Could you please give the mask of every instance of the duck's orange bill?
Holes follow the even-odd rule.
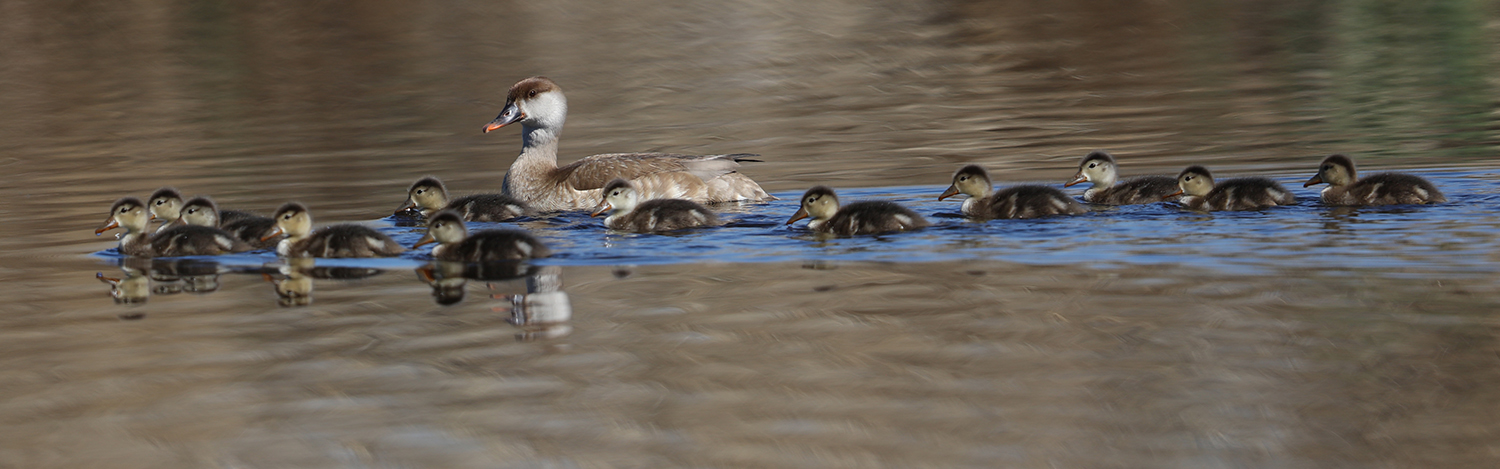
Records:
[[[595,208],[591,213],[590,217],[597,217],[606,212],[612,210],[612,206],[609,202],[605,202]]]
[[[412,249],[416,249],[416,248],[429,243],[436,242],[430,231],[428,233],[424,234],[422,238],[419,239],[417,243],[412,246]]]
[[[1168,199],[1182,195],[1184,191],[1180,189],[1179,190],[1171,194],[1162,197],[1162,200],[1168,200]]]
[[[103,225],[96,230],[96,236],[100,235],[104,232],[119,227],[117,220],[112,216]]]
[[[938,198],[939,201],[943,200],[949,197],[957,195],[959,191],[956,185],[951,185],[948,189],[943,192]]]
[[[416,206],[415,201],[409,199],[399,207],[392,215],[399,215],[403,213]]]
[[[1087,182],[1087,177],[1081,173],[1076,174],[1074,179],[1069,182],[1065,183],[1063,187],[1069,187],[1083,182]]]
[[[799,208],[793,215],[785,224],[789,225],[797,221],[808,217],[809,215],[805,208]]]
[[[1305,182],[1304,187],[1309,187],[1313,185],[1324,183],[1325,182],[1321,179],[1321,175],[1315,175]]]
[[[525,113],[520,111],[517,105],[513,102],[508,102],[500,114],[493,120],[484,126],[483,131],[486,133],[503,127],[509,124],[525,119],[526,117]]]
[[[281,235],[285,233],[280,226],[275,226],[270,233],[260,239],[260,241],[266,241]]]

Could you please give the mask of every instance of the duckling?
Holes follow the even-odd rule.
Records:
[[[1398,173],[1381,173],[1358,179],[1354,162],[1347,155],[1335,154],[1325,158],[1320,165],[1318,172],[1305,183],[1304,188],[1325,182],[1330,186],[1321,190],[1321,199],[1327,205],[1376,205],[1446,203],[1446,197],[1428,181],[1418,176]]]
[[[591,216],[597,217],[607,211],[610,213],[603,223],[611,229],[641,233],[677,230],[682,229],[718,225],[718,218],[714,213],[698,203],[682,199],[655,199],[639,202],[639,192],[633,184],[622,178],[616,178],[604,186],[602,203],[592,212]]]
[[[436,177],[422,177],[408,188],[408,201],[396,213],[400,213],[415,207],[419,209],[424,217],[429,217],[435,212],[446,209],[458,211],[466,221],[495,222],[510,220],[534,212],[525,203],[503,194],[477,194],[465,196],[450,200],[444,184]]]
[[[388,236],[368,227],[352,224],[342,224],[327,226],[315,231],[311,230],[312,220],[307,208],[298,202],[289,202],[278,208],[273,217],[276,224],[275,229],[261,240],[268,240],[282,234],[288,235],[277,246],[278,255],[285,257],[362,258],[396,256],[407,250]]]
[[[224,230],[257,249],[266,249],[276,246],[277,240],[266,239],[275,228],[275,221],[271,218],[257,215],[247,212],[234,211],[238,216],[232,219],[224,219],[215,202],[206,196],[198,196],[184,202],[181,211],[181,219],[184,224],[191,225],[217,227]]]
[[[1252,177],[1229,179],[1216,184],[1210,172],[1204,167],[1195,165],[1184,169],[1177,178],[1180,191],[1169,195],[1164,199],[1181,195],[1181,204],[1186,208],[1197,211],[1244,210],[1257,210],[1273,206],[1295,204],[1296,200],[1293,194],[1271,179],[1260,177]]]
[[[470,262],[484,262],[522,260],[550,256],[550,250],[540,241],[528,233],[517,230],[484,230],[469,235],[460,213],[452,210],[443,210],[433,215],[428,222],[428,231],[412,248],[438,241],[438,246],[433,248],[432,255],[439,260]]]
[[[970,197],[963,202],[961,210],[967,216],[980,219],[1026,219],[1057,215],[1075,215],[1088,212],[1082,205],[1058,189],[1037,185],[1017,185],[994,193],[987,171],[979,165],[966,165],[954,173],[952,185],[939,196],[940,200],[962,193]]]
[[[1097,204],[1116,205],[1145,204],[1161,201],[1163,197],[1178,190],[1174,177],[1163,175],[1140,176],[1118,181],[1116,161],[1112,155],[1102,150],[1095,150],[1086,155],[1080,163],[1078,171],[1073,179],[1063,186],[1068,187],[1085,182],[1093,182],[1092,187],[1084,192],[1083,199],[1088,202]]]
[[[885,233],[895,231],[912,230],[930,226],[929,222],[916,213],[896,203],[885,201],[859,201],[841,207],[834,191],[827,186],[815,186],[804,193],[801,199],[801,206],[785,224],[789,225],[803,218],[812,218],[807,225],[810,230],[842,236]]]
[[[567,115],[567,101],[560,86],[546,77],[536,76],[519,81],[509,89],[505,105],[498,116],[482,128],[487,133],[518,122],[522,128],[522,148],[502,182],[502,193],[523,201],[536,210],[555,211],[588,209],[600,198],[602,186],[617,177],[631,179],[646,198],[683,198],[704,203],[775,200],[755,182],[737,171],[741,162],[754,161],[752,154],[735,154],[702,156],[660,153],[614,153],[589,156],[559,168],[557,161],[559,140]]]
[[[251,250],[250,246],[236,239],[228,233],[215,228],[199,226],[177,225],[148,235],[149,218],[147,205],[136,197],[126,197],[115,201],[110,210],[110,218],[96,231],[96,235],[117,227],[123,227],[126,231],[120,238],[119,252],[124,255],[140,257],[169,257],[199,255],[214,255]]]
[[[163,221],[156,231],[161,232],[175,225],[180,225],[179,221],[183,204],[183,198],[178,190],[172,187],[161,187],[148,198],[150,215],[152,220],[159,219]]]

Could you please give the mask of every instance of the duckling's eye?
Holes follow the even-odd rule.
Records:
[[[1326,165],[1322,167],[1322,169],[1327,170],[1332,168],[1332,165]]]
[[[130,210],[127,208],[121,208],[119,212],[120,213],[126,213]]]
[[[1089,166],[1089,168],[1093,168],[1097,167],[1098,163],[1091,163]]]
[[[970,178],[966,176],[963,176],[958,179],[961,181],[966,181]]]
[[[1193,176],[1186,176],[1182,179],[1185,181],[1189,181],[1193,179]]]
[[[417,194],[423,194],[425,191],[425,189],[419,189],[414,192]]]
[[[163,200],[157,200],[156,202],[155,200],[155,205],[159,205],[157,206],[163,205],[165,201]]]

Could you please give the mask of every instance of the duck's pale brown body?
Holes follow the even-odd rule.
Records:
[[[599,200],[602,187],[613,179],[623,178],[634,182],[643,199],[678,198],[703,203],[774,200],[753,180],[737,172],[740,163],[755,155],[742,154],[699,156],[662,153],[620,153],[592,155],[560,168],[557,163],[558,141],[566,116],[567,104],[560,87],[546,77],[532,77],[519,82],[511,88],[502,113],[483,129],[488,132],[519,121],[523,129],[523,148],[502,182],[502,193],[543,212],[591,208]]]

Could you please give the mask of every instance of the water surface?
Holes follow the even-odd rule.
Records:
[[[355,4],[274,1],[245,5],[167,2],[106,4],[0,3],[0,197],[0,355],[0,467],[1485,467],[1495,459],[1499,258],[1495,8],[1476,2],[1056,2],[1041,4],[922,2],[366,2]],[[728,226],[665,235],[611,233],[577,212],[480,227],[524,227],[549,242],[559,255],[527,265],[480,269],[431,264],[420,252],[393,259],[284,262],[266,253],[154,261],[115,257],[109,239],[90,234],[114,199],[171,185],[231,208],[268,212],[290,199],[310,205],[317,223],[367,222],[410,244],[420,228],[388,216],[417,177],[436,174],[455,192],[494,191],[519,147],[518,131],[481,133],[514,81],[545,74],[565,87],[572,112],[562,142],[563,161],[601,152],[759,153],[764,161],[741,169],[783,200],[721,207]],[[959,165],[985,164],[999,184],[1062,183],[1091,149],[1111,150],[1127,175],[1165,173],[1204,163],[1219,176],[1266,175],[1293,189],[1301,203],[1262,211],[1202,214],[1160,204],[1107,208],[1073,218],[972,222],[957,215],[958,202],[935,200]],[[1451,200],[1431,207],[1327,208],[1301,186],[1324,154],[1349,153],[1366,169],[1414,171],[1433,180]],[[800,192],[817,183],[835,186],[844,200],[889,199],[908,205],[938,224],[921,232],[822,240],[785,223]]]

